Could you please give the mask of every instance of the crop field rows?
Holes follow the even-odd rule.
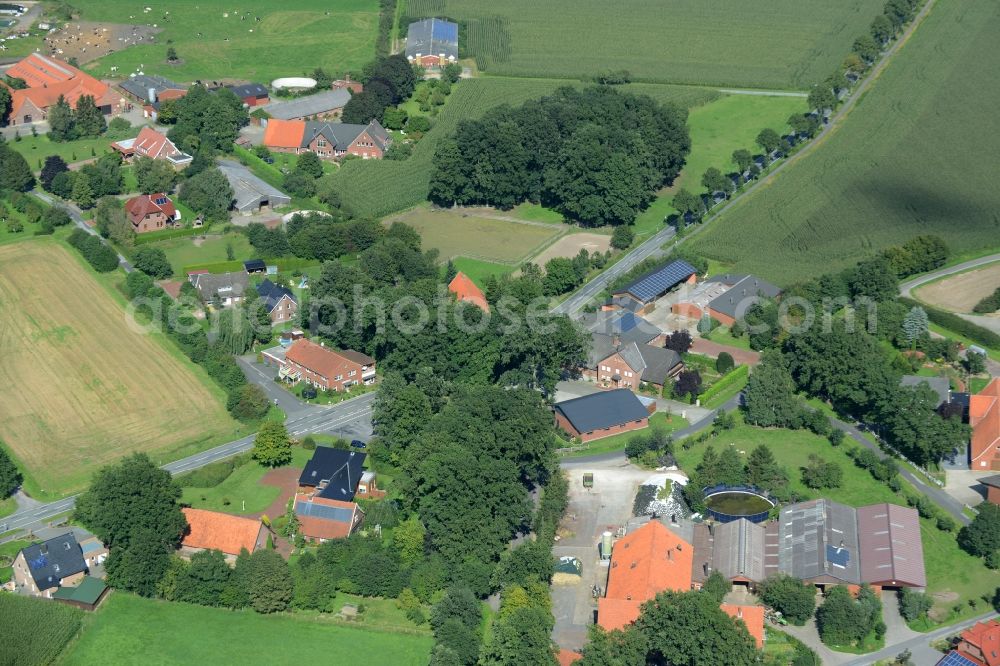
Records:
[[[0,353],[5,358],[0,370],[0,438],[19,460],[28,475],[46,492],[69,491],[84,485],[93,469],[135,450],[167,455],[176,447],[231,431],[236,426],[226,413],[217,394],[206,386],[207,378],[195,375],[199,371],[164,348],[164,342],[129,328],[125,312],[65,247],[46,240],[0,245],[0,305],[6,313],[0,325]]]
[[[828,75],[847,53],[854,39],[882,9],[883,0],[843,0],[831,3],[820,0],[770,0],[765,3],[749,3],[738,0],[624,0],[616,4],[610,17],[608,3],[595,0],[558,1],[510,0],[500,3],[485,3],[480,0],[410,0],[406,12],[411,16],[445,16],[466,23],[469,51],[487,73],[511,76],[585,78],[606,70],[628,70],[636,80],[671,83],[805,89]]]
[[[456,86],[441,114],[435,119],[433,128],[415,147],[412,157],[404,161],[367,161],[357,160],[346,162],[335,176],[344,207],[357,216],[379,217],[402,210],[426,200],[434,150],[441,139],[454,131],[460,121],[478,118],[490,109],[505,103],[514,106],[545,95],[564,85],[583,86],[581,82],[547,79],[523,79],[490,77],[464,81]],[[718,96],[714,91],[692,87],[643,84],[633,84],[622,89],[651,96],[661,102],[671,101],[688,108],[704,103]]]
[[[822,146],[757,193],[728,209],[693,245],[698,252],[785,285],[817,273],[844,268],[884,247],[900,244],[918,234],[939,234],[957,254],[995,248],[1000,230],[1000,189],[995,185],[996,157],[1000,150],[1000,118],[991,110],[1000,105],[1000,89],[994,84],[1000,61],[995,36],[1000,33],[1000,16],[993,1],[940,2],[842,126]]]

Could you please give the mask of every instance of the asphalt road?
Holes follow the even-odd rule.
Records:
[[[329,407],[318,407],[304,414],[286,421],[286,426],[293,437],[319,433],[335,435],[350,439],[367,440],[371,435],[371,421],[372,403],[376,397],[376,393],[368,393]],[[0,533],[16,530],[36,530],[44,527],[54,517],[72,510],[78,494],[33,508],[20,511],[0,520]],[[251,449],[255,435],[254,434],[161,466],[173,474],[187,472],[241,453]]]
[[[900,284],[900,294],[905,297],[912,298],[912,290],[924,284],[945,276],[963,272],[976,268],[1000,261],[1000,253],[987,256],[939,269],[906,281]]]
[[[997,615],[993,611],[961,622],[939,628],[910,639],[887,646],[880,651],[868,654],[849,661],[844,662],[843,666],[862,666],[875,663],[880,660],[892,659],[907,649],[911,651],[912,657],[912,662],[921,666],[935,664],[944,655],[930,647],[931,643],[964,630],[979,622],[984,621]]]
[[[30,193],[51,206],[59,206],[67,210],[71,218],[77,226],[92,235],[100,237],[96,230],[86,223],[79,208],[73,203],[68,201],[58,200],[53,196],[37,188]],[[116,251],[119,259],[119,264],[127,274],[135,269],[124,256]],[[102,243],[108,244],[102,237],[101,239]]]

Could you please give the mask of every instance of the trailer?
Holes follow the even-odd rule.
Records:
[[[589,489],[593,488],[594,482],[594,474],[589,472],[583,474],[583,480],[582,478],[583,487]]]

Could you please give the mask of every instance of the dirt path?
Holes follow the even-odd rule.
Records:
[[[260,480],[260,484],[279,488],[281,492],[274,502],[263,511],[252,516],[258,518],[262,515],[266,515],[272,520],[286,512],[289,499],[294,495],[302,469],[294,467],[283,467],[268,471]]]

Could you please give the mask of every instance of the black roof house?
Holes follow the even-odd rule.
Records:
[[[39,591],[59,587],[61,580],[72,575],[87,571],[86,563],[83,557],[82,550],[73,533],[70,532],[22,549],[25,561]]]
[[[269,313],[272,312],[284,296],[288,296],[292,302],[297,302],[295,296],[288,288],[274,284],[269,279],[265,279],[262,283],[257,286],[258,295],[263,299]]]
[[[630,389],[616,389],[608,391],[602,391],[554,404],[554,409],[563,415],[578,432],[587,433],[649,418],[649,414],[641,402]]]
[[[319,497],[335,500],[352,501],[362,474],[366,454],[362,452],[350,451],[328,447],[317,447],[311,459],[307,464],[299,478],[299,487],[317,487]]]

